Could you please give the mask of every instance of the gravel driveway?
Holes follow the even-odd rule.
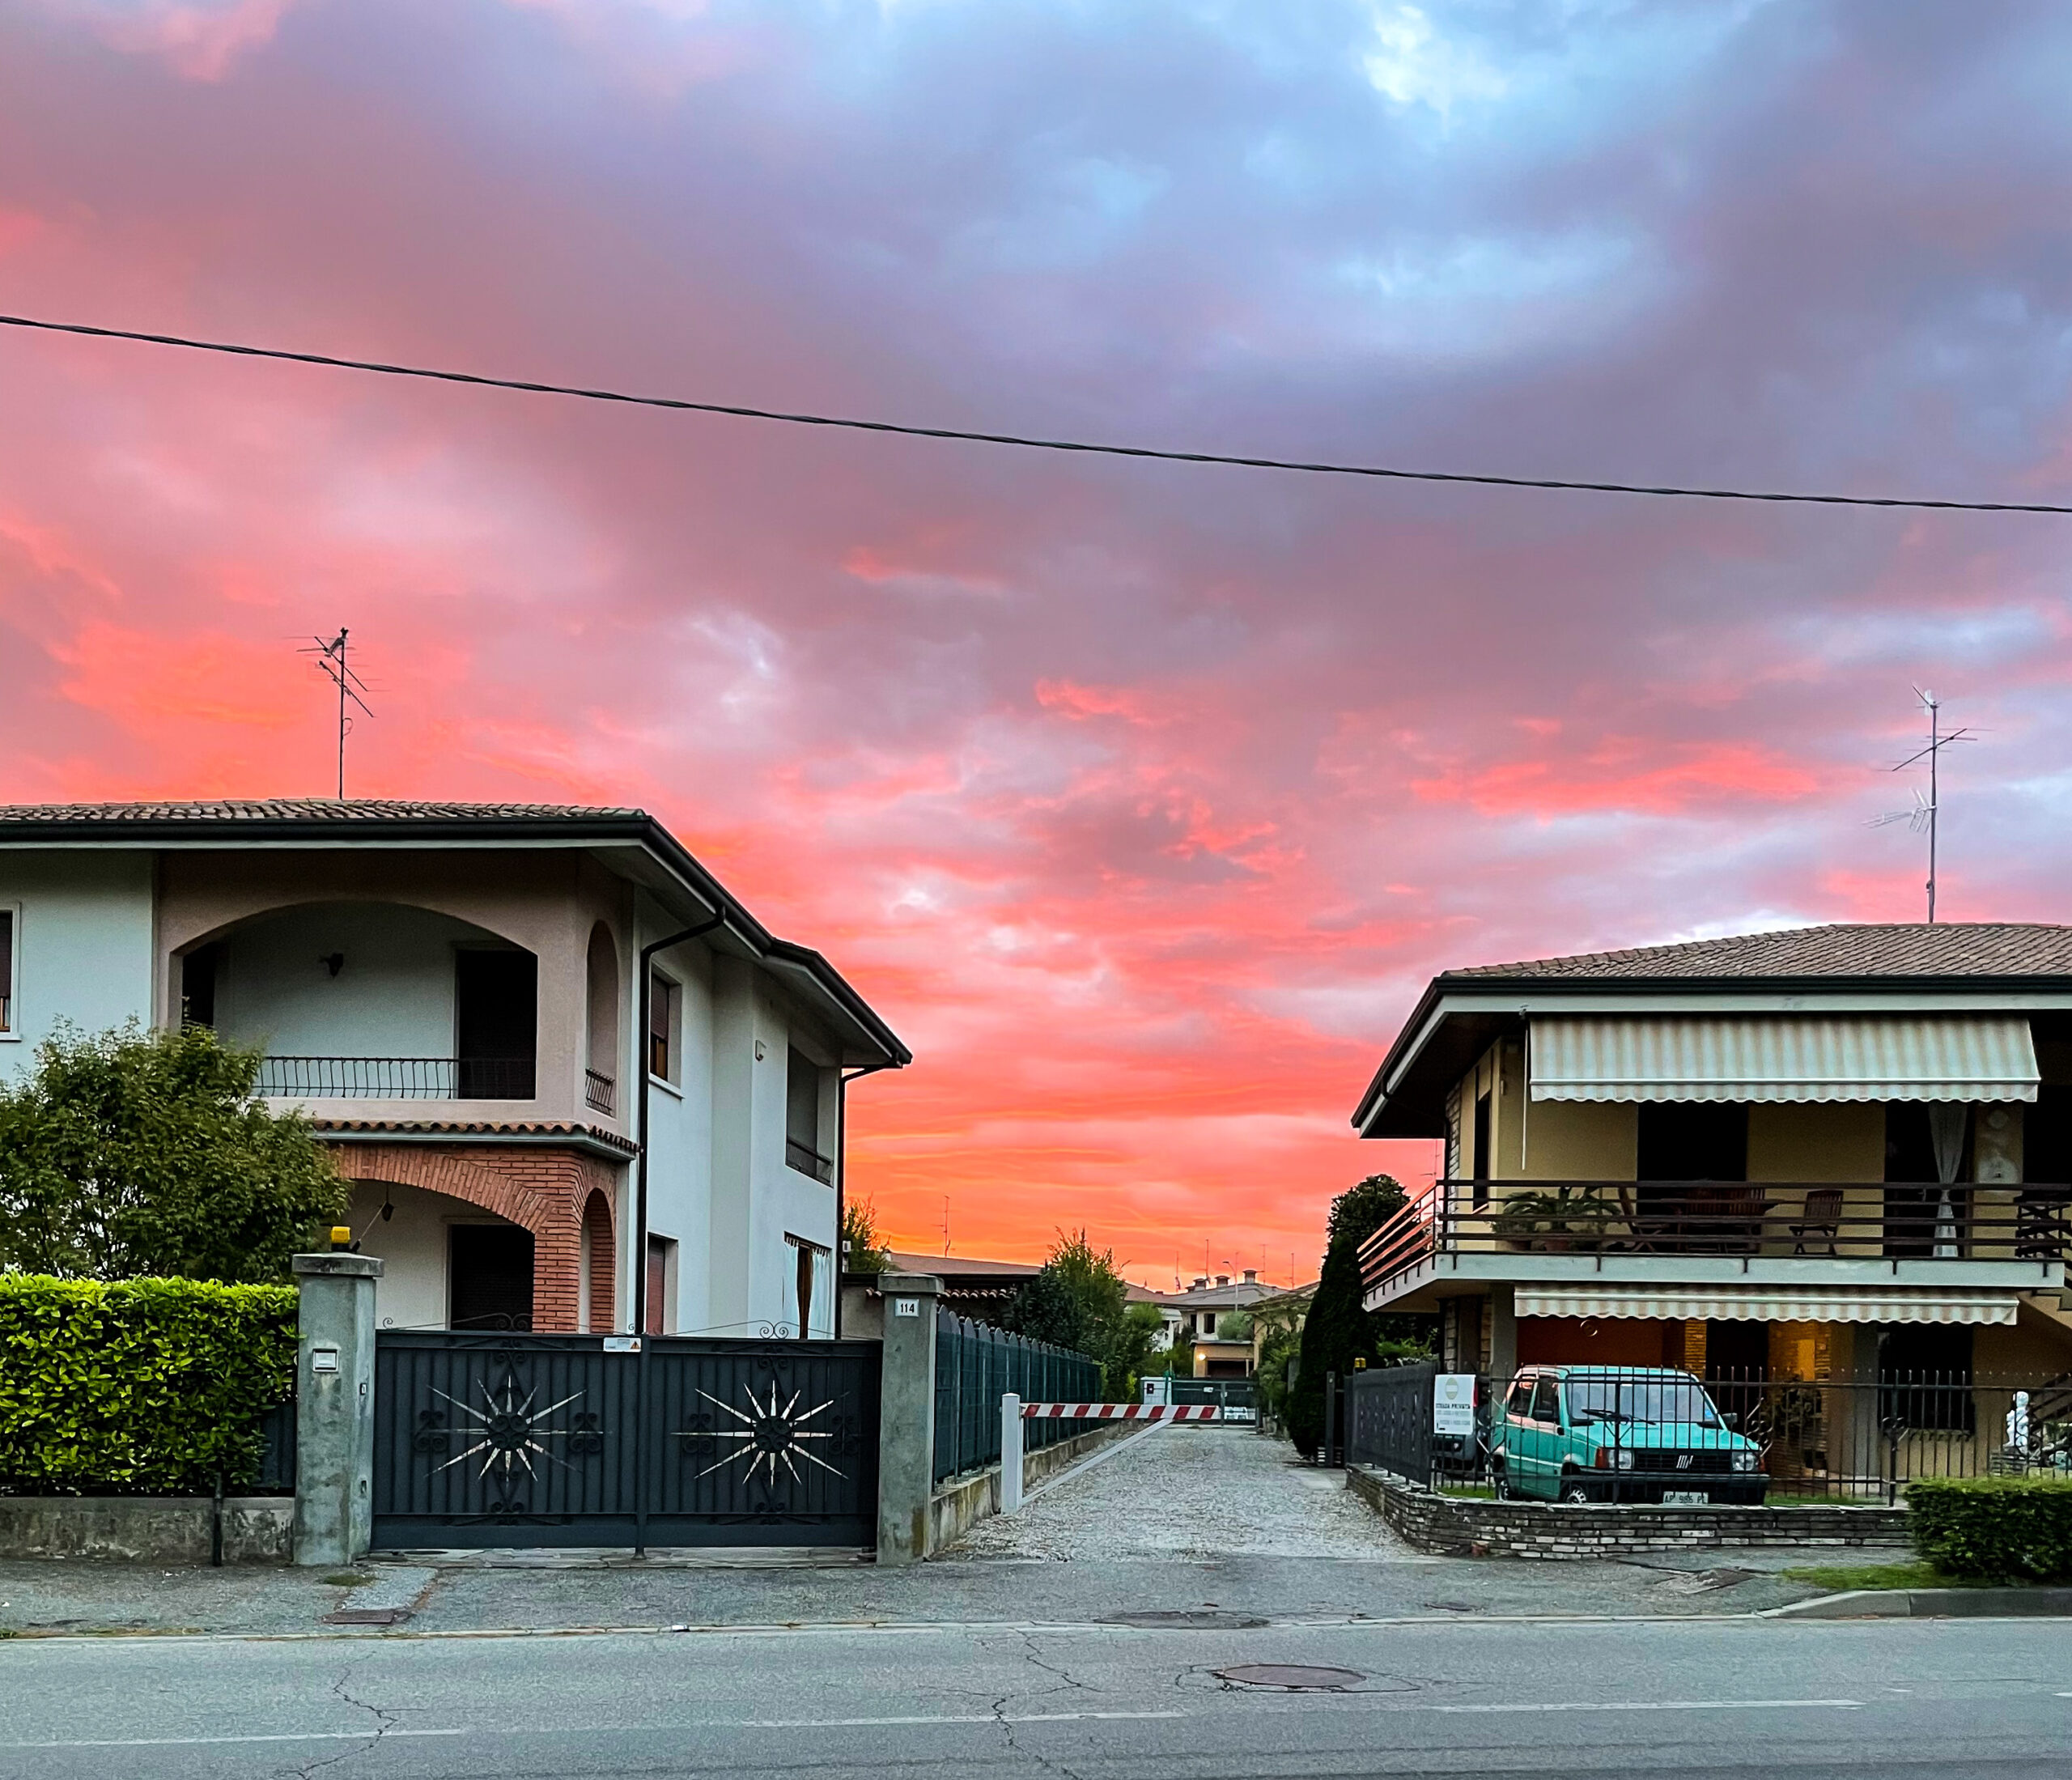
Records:
[[[1199,1560],[1233,1557],[1416,1561],[1415,1555],[1347,1488],[1341,1475],[1301,1464],[1289,1443],[1238,1428],[1162,1425],[1112,1447],[1028,1497],[1019,1516],[983,1520],[944,1554],[949,1557],[1098,1561],[1155,1558]]]

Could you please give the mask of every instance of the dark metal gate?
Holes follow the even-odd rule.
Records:
[[[876,1542],[881,1349],[874,1343],[755,1341],[490,1332],[381,1332],[377,1336],[373,1544],[378,1550],[437,1547],[871,1545]]]

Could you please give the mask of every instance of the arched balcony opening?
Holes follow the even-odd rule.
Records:
[[[264,1097],[301,1100],[533,1100],[537,1069],[537,961],[533,954],[473,924],[409,905],[355,902],[303,905],[254,916],[186,949],[179,960],[183,1018],[214,1027],[228,1041],[265,1052],[257,1090]]]
[[[589,1107],[609,1116],[618,1111],[617,1081],[620,1043],[619,1029],[620,972],[617,945],[608,927],[601,921],[593,926],[589,938],[586,964],[587,1065],[585,1073],[585,1101]]]

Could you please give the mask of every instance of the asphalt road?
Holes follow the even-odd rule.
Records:
[[[1128,1777],[1128,1780],[1274,1780],[1281,1776],[1503,1774],[1675,1776],[2062,1776],[2072,1765],[2072,1639],[2053,1621],[1904,1621],[1815,1625],[1744,1621],[1551,1625],[1479,1621],[1183,1629],[1007,1625],[518,1637],[252,1639],[20,1639],[0,1645],[0,1775],[37,1777],[439,1777],[785,1775]],[[1342,1693],[1294,1693],[1230,1686],[1215,1670],[1256,1663],[1333,1665],[1358,1673]]]

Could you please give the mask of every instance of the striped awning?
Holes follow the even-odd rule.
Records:
[[[2018,1294],[2014,1291],[1887,1288],[1752,1288],[1518,1285],[1514,1302],[1518,1316],[1579,1318],[1966,1324],[2012,1324],[2016,1321]]]
[[[1536,1101],[1633,1102],[2010,1102],[2036,1099],[2039,1072],[2028,1021],[2024,1016],[1880,1017],[1536,1017],[1530,1022],[1530,1094]]]

